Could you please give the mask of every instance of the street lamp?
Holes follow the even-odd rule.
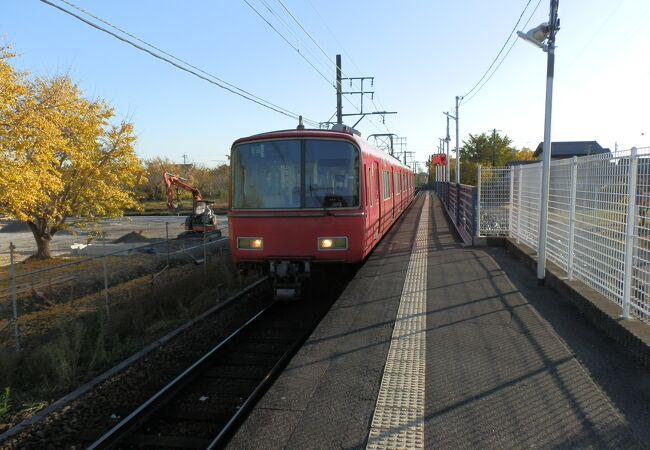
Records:
[[[558,10],[559,0],[550,0],[549,22],[541,24],[525,33],[517,31],[519,37],[540,48],[547,53],[547,75],[545,109],[545,120],[543,150],[542,185],[541,207],[539,229],[537,272],[538,283],[543,285],[545,277],[546,248],[547,236],[548,212],[550,177],[551,149],[551,126],[552,94],[554,70],[554,60],[555,36],[559,28]]]

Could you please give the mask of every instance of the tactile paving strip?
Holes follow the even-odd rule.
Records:
[[[426,333],[426,287],[429,215],[429,195],[426,196],[410,258],[390,346],[368,440],[367,449],[424,449],[425,367]]]

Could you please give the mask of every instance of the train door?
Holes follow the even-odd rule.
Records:
[[[381,191],[380,184],[381,173],[379,163],[378,161],[374,161],[374,172],[376,181],[375,185],[376,191],[375,189],[375,194],[376,203],[378,207],[377,224],[377,233],[381,233],[382,227],[381,229],[382,213],[382,203],[380,195]]]
[[[395,210],[397,206],[396,203],[397,199],[396,198],[397,194],[396,190],[395,175],[394,169],[391,168],[390,176],[389,185],[392,184],[393,188],[392,190],[391,215],[391,216],[394,221],[395,215]]]

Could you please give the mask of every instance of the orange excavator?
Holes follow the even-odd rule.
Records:
[[[200,190],[188,184],[188,180],[176,175],[165,172],[163,175],[163,180],[166,188],[167,202],[168,209],[172,212],[178,212],[178,205],[174,203],[174,188],[187,191],[192,194],[193,202],[192,214],[185,219],[185,230],[188,232],[219,232],[217,225],[217,217],[203,198]]]

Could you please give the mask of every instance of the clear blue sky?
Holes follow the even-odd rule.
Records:
[[[444,137],[445,121],[442,111],[452,111],[455,96],[466,94],[483,75],[510,33],[528,0],[448,0],[444,1],[332,0],[281,0],[331,58],[342,52],[344,73],[349,76],[375,76],[376,106],[400,112],[387,118],[385,128],[377,117],[363,120],[358,128],[365,135],[389,131],[407,138],[408,147],[420,162],[436,150],[439,137]],[[0,5],[0,38],[20,55],[13,64],[39,75],[69,73],[89,96],[105,98],[119,115],[134,121],[139,139],[136,149],[141,157],[165,156],[180,162],[186,153],[191,161],[212,165],[225,159],[233,140],[241,136],[296,126],[294,120],[257,106],[149,56],[37,0],[4,0]],[[241,0],[218,1],[124,0],[103,1],[73,0],[76,5],[198,67],[285,108],[321,122],[329,119],[335,111],[334,67],[286,13],[278,0],[247,0],[281,31],[331,81],[327,82]],[[560,0],[561,29],[557,36],[556,69],[553,112],[553,140],[596,140],[606,147],[650,146],[650,32],[650,0]],[[517,147],[535,147],[543,136],[546,54],[520,39],[493,77],[476,96],[460,107],[460,140],[495,127],[512,138]],[[541,1],[526,30],[548,19],[549,0]],[[529,18],[539,0],[532,0],[518,28]],[[295,36],[267,9],[267,5],[290,26]],[[353,112],[352,106],[345,101],[344,112]],[[50,0],[69,9],[61,0]]]

